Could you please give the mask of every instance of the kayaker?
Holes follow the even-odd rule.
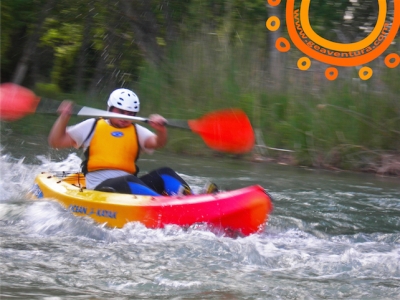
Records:
[[[86,181],[86,188],[103,191],[147,195],[172,195],[181,194],[185,195],[192,194],[190,187],[175,171],[167,167],[154,170],[143,176],[137,177],[139,170],[136,164],[140,151],[151,153],[156,149],[163,147],[167,141],[167,135],[166,120],[161,115],[155,114],[150,115],[148,124],[155,129],[155,133],[140,125],[134,124],[130,121],[112,118],[108,119],[98,119],[92,118],[72,126],[67,126],[72,112],[73,102],[65,100],[61,103],[58,109],[59,116],[51,129],[48,139],[50,146],[54,148],[65,148],[72,147],[84,149],[85,159],[82,163],[82,171],[85,175]],[[140,111],[140,101],[136,94],[131,90],[120,88],[111,93],[108,100],[108,111],[127,115],[134,116]]]

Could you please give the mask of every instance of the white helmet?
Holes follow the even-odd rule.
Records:
[[[109,107],[115,107],[124,110],[132,112],[139,112],[140,106],[140,102],[138,97],[133,91],[126,89],[122,88],[120,89],[114,90],[110,95],[110,96],[107,103]]]

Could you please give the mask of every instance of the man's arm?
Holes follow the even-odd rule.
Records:
[[[151,137],[147,138],[145,142],[145,147],[148,149],[155,149],[163,147],[166,145],[168,136],[166,125],[165,127],[166,122],[165,118],[159,115],[150,115],[149,118],[149,125],[156,130],[156,135]]]
[[[60,115],[53,125],[48,137],[48,141],[49,145],[53,148],[62,148],[75,147],[76,143],[66,131],[66,128],[71,115],[73,102],[68,101],[63,101],[60,105],[58,112]]]

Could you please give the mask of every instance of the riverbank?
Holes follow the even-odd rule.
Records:
[[[332,83],[322,76],[324,67],[315,63],[308,73],[282,66],[282,73],[279,79],[268,73],[266,67],[259,63],[262,56],[255,56],[253,46],[235,47],[226,51],[217,51],[218,45],[207,39],[200,43],[185,43],[170,53],[164,63],[159,66],[144,65],[137,80],[123,85],[137,92],[141,102],[141,116],[158,113],[169,119],[179,119],[184,120],[197,119],[208,112],[224,108],[240,108],[248,115],[257,136],[257,146],[252,153],[239,157],[250,161],[273,162],[295,166],[335,170],[345,170],[374,173],[380,176],[400,176],[400,103],[397,98],[400,93],[400,69],[381,68],[377,61],[374,67],[374,78],[364,82],[355,79],[351,70],[344,72]],[[198,136],[189,131],[170,128],[168,145],[164,150],[179,154],[216,156],[215,152],[209,150]],[[71,99],[81,105],[105,109],[109,91],[105,89],[102,93],[91,96],[87,93],[77,94],[62,94],[51,84],[36,85],[35,93],[43,97],[58,99]],[[24,135],[40,134],[47,135],[56,118],[55,116],[34,115],[17,122],[1,125],[7,130]],[[83,118],[72,117],[70,124],[81,122]],[[296,54],[292,53],[286,60],[296,59]]]
[[[352,160],[353,167],[345,169],[339,165],[325,161],[321,155],[321,159],[316,161],[314,165],[300,165],[294,154],[280,154],[273,157],[255,152],[254,151],[249,159],[254,162],[265,163],[273,163],[297,167],[303,167],[329,170],[339,172],[347,172],[370,173],[378,175],[376,176],[389,177],[400,177],[400,153],[385,153],[375,157],[375,159],[365,159],[357,161]]]
[[[381,67],[377,61],[373,68],[376,72],[371,80],[362,82],[356,79],[351,70],[343,71],[336,81],[328,81],[322,77],[324,66],[313,62],[312,68],[306,73],[283,66],[279,77],[268,73],[251,47],[237,47],[229,51],[215,52],[211,42],[199,44],[185,44],[181,49],[181,55],[172,57],[163,67],[157,68],[146,66],[142,69],[136,88],[141,98],[146,99],[143,108],[149,112],[159,111],[168,118],[188,119],[197,118],[206,112],[225,107],[238,107],[246,112],[257,134],[257,148],[244,159],[332,170],[346,170],[360,172],[374,173],[380,176],[400,176],[400,104],[398,100],[400,75],[399,68],[390,69]],[[173,134],[171,136],[171,150],[180,153],[204,153],[199,147],[202,143],[183,133]],[[286,57],[287,62],[296,57],[294,53]]]
[[[312,154],[308,153],[310,163],[305,163],[304,157],[304,153],[300,154],[294,150],[270,147],[265,145],[256,144],[252,151],[246,154],[240,155],[227,154],[214,151],[208,148],[200,138],[189,131],[169,129],[169,141],[166,147],[160,151],[168,153],[189,156],[198,156],[209,157],[212,159],[225,157],[252,162],[285,165],[294,167],[320,169],[338,172],[352,172],[376,174],[376,176],[381,176],[400,177],[400,152],[377,150],[373,151],[362,148],[359,152],[344,153],[335,149],[325,152],[321,150]],[[2,154],[10,153],[12,155],[14,149],[18,149],[19,157],[28,156],[28,161],[35,161],[34,157],[40,153],[48,153],[52,156],[61,158],[62,153],[79,152],[79,150],[73,149],[59,151],[54,149],[50,149],[47,145],[47,133],[55,117],[44,119],[39,122],[31,117],[27,120],[24,120],[12,123],[2,123],[0,134],[2,150]],[[36,153],[35,148],[42,149]],[[32,134],[27,134],[27,132],[37,132]]]

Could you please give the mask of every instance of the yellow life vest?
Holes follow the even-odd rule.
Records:
[[[121,170],[136,175],[138,170],[135,163],[138,158],[140,149],[138,139],[136,128],[133,124],[125,128],[116,128],[109,124],[103,119],[96,120],[93,137],[88,148],[85,153],[86,159],[82,164],[82,169],[84,173],[106,169]]]

